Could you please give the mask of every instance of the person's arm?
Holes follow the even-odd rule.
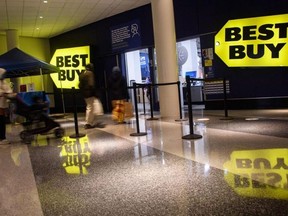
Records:
[[[2,81],[0,95],[1,96],[7,97],[9,94],[13,93],[13,92],[9,85],[4,81]]]

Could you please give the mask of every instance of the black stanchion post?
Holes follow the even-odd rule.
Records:
[[[202,138],[202,136],[197,134],[194,134],[193,125],[193,116],[192,107],[191,90],[191,86],[190,77],[188,76],[186,76],[186,84],[188,96],[188,108],[189,120],[189,124],[190,134],[186,135],[181,138],[186,139],[197,139]]]
[[[73,102],[74,108],[74,114],[75,130],[75,134],[70,135],[69,137],[72,138],[76,138],[83,137],[86,135],[84,134],[79,134],[78,125],[77,109],[76,99],[75,88],[76,87],[72,87]]]
[[[145,132],[140,132],[139,123],[138,107],[137,96],[136,88],[136,84],[134,81],[133,86],[133,91],[134,99],[134,103],[136,118],[136,124],[137,132],[135,133],[130,134],[130,136],[143,136],[148,134]]]
[[[143,113],[144,111],[143,115],[146,115],[146,111],[145,98],[145,92],[143,86],[142,89],[142,93],[143,107]]]
[[[223,81],[223,99],[224,97],[223,101],[224,111],[225,117],[220,119],[221,120],[230,120],[234,118],[228,117],[227,99],[227,91],[226,82],[226,78],[224,78]]]
[[[180,119],[176,119],[175,121],[186,121],[186,119],[183,119],[182,110],[182,103],[180,89],[180,81],[177,81],[178,94],[179,102],[179,109]]]
[[[150,118],[147,118],[147,120],[158,120],[158,118],[155,118],[153,114],[154,96],[153,98],[152,85],[150,84],[148,84],[148,89],[150,97]]]

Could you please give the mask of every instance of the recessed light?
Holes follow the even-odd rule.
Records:
[[[48,1],[46,0],[44,0],[43,3],[48,3]]]
[[[43,19],[43,16],[39,16],[40,19]]]

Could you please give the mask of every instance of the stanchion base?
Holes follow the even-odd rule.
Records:
[[[86,136],[85,134],[73,134],[68,137],[72,138],[80,138]]]
[[[197,134],[188,134],[190,135],[186,135],[181,138],[183,139],[198,139],[202,138],[202,136]]]
[[[146,120],[150,121],[151,120],[159,120],[159,118],[158,118],[152,117],[154,118],[147,118]]]
[[[129,135],[131,136],[144,136],[148,134],[145,132],[140,132],[138,133],[133,133]]]
[[[175,119],[175,121],[187,121],[189,119]]]
[[[230,117],[222,117],[224,118],[220,118],[220,120],[232,120],[234,118]]]

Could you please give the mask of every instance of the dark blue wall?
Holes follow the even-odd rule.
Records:
[[[95,57],[101,57],[113,54],[111,48],[111,36],[110,29],[111,27],[123,24],[135,19],[140,21],[141,33],[142,46],[145,47],[154,45],[153,29],[152,18],[152,14],[150,4],[133,10],[128,11],[100,21],[55,37],[50,39],[50,44],[52,53],[57,49],[62,48],[73,47],[77,46],[90,45],[94,48]]]
[[[214,36],[225,24],[228,20],[234,19],[283,14],[288,13],[288,4],[286,0],[251,0],[247,1],[231,0],[174,0],[174,8],[176,35],[177,40],[181,40],[200,36],[201,40],[201,48],[214,48]],[[230,80],[231,93],[228,97],[235,98],[242,98],[241,102],[237,103],[237,100],[234,100],[235,107],[251,108],[280,107],[285,107],[287,102],[283,99],[279,100],[278,97],[288,95],[288,72],[287,68],[273,67],[275,68],[229,68],[214,54],[213,69],[216,77],[225,77]],[[112,53],[111,44],[110,27],[120,25],[136,19],[140,21],[142,38],[142,45],[138,48],[147,47],[152,47],[154,44],[151,6],[147,5],[100,21],[55,37],[51,38],[50,42],[52,53],[57,49],[62,48],[87,45],[91,45],[92,49],[91,55],[92,62],[96,62],[100,79],[100,83],[103,83],[103,71],[105,67],[105,57],[109,58],[109,62],[116,53]],[[242,104],[244,98],[254,98],[257,97],[273,97],[270,102],[260,103],[245,101],[245,105]]]
[[[145,6],[134,9],[100,21],[80,28],[52,38],[50,39],[51,53],[54,53],[56,49],[90,45],[91,62],[93,62],[95,66],[97,88],[102,92],[102,100],[105,111],[109,110],[109,104],[108,100],[105,96],[105,88],[104,84],[106,79],[110,75],[112,67],[116,65],[116,59],[115,55],[121,53],[116,53],[112,51],[111,42],[111,35],[110,28],[116,26],[126,23],[136,19],[140,22],[142,47],[146,47],[153,46],[154,42],[153,31],[152,14],[150,4]],[[72,110],[73,106],[69,90],[64,90],[64,94],[67,98],[65,101],[65,106],[69,112]],[[84,99],[83,101],[80,96],[78,99],[78,106],[82,111],[85,106]],[[55,102],[56,110],[61,110],[61,103]],[[58,95],[62,92],[54,87],[54,92]],[[79,93],[76,89],[77,96]]]

